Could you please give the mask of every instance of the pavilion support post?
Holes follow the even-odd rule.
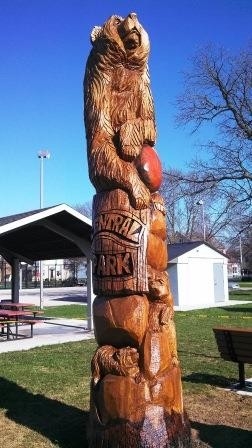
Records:
[[[93,303],[95,296],[93,292],[92,270],[92,262],[91,258],[87,257],[87,304],[88,324],[88,330],[93,330]]]
[[[19,289],[22,290],[23,277],[23,273],[21,265],[20,264],[19,273]]]
[[[12,270],[11,287],[11,294],[12,302],[14,303],[18,303],[19,301],[19,296],[20,272],[19,268],[20,262],[19,264],[19,259],[15,258],[14,258],[11,263]]]

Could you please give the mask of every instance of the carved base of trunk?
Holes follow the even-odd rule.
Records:
[[[141,378],[133,378],[128,376],[106,375],[96,386],[92,385],[91,390],[91,407],[89,432],[90,448],[191,448],[190,425],[183,409],[180,375],[180,368],[176,366],[157,378],[149,380]]]
[[[122,420],[113,421],[108,425],[104,426],[100,424],[97,425],[90,441],[89,448],[191,448],[190,426],[186,415],[173,413],[170,415],[165,413],[163,409],[157,406],[150,406],[146,411],[146,416],[141,422],[133,422]]]

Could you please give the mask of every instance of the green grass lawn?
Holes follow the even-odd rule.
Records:
[[[87,319],[87,305],[82,305],[74,304],[72,305],[68,305],[48,307],[44,307],[44,317],[66,318]],[[230,290],[229,293],[229,300],[237,300],[252,301],[252,291],[246,290]]]
[[[4,448],[54,448],[87,448],[85,424],[88,418],[90,373],[90,362],[96,346],[94,339],[86,341],[41,347],[26,351],[0,354],[0,409],[0,430]],[[233,394],[223,392],[223,388],[238,378],[237,364],[220,360],[211,327],[223,325],[229,326],[252,327],[252,303],[243,305],[175,313],[179,353],[182,369],[184,393],[186,400],[190,402],[190,411],[197,429],[197,410],[201,405],[209,414],[204,418],[205,424],[199,423],[204,440],[213,448],[248,448],[248,430],[229,430],[227,435],[227,430],[231,424],[225,420],[225,414],[233,405],[229,404]],[[76,305],[60,307],[69,317],[72,306],[74,317],[79,317],[86,307]],[[221,427],[212,426],[210,419],[216,418],[217,412],[221,413],[224,422]],[[248,415],[252,399],[242,399],[242,411]],[[252,377],[252,367],[246,366],[247,377]],[[56,308],[49,310],[55,315]],[[241,421],[245,420],[241,414]],[[234,442],[236,436],[238,442]]]
[[[10,448],[58,447],[65,448],[87,448],[85,425],[89,403],[90,361],[96,346],[95,341],[89,341],[48,346],[34,349],[28,351],[9,353],[0,355],[0,409],[0,433],[2,434],[4,428],[4,448]]]
[[[232,300],[237,300],[252,301],[252,290],[232,290],[230,291],[229,292],[229,299]]]
[[[252,303],[246,304],[195,311],[179,312],[175,314],[179,352],[180,359],[183,371],[184,389],[192,391],[205,391],[213,386],[227,386],[230,381],[236,381],[238,369],[236,364],[231,362],[227,362],[220,359],[212,329],[215,326],[223,326],[248,327],[252,328]],[[246,370],[248,376],[252,377],[252,369],[248,366]]]
[[[80,305],[75,304],[71,305],[66,305],[49,307],[45,307],[44,310],[44,316],[46,317],[65,318],[74,319],[72,318],[79,319],[86,319],[87,317],[87,306],[85,305]]]
[[[247,287],[252,288],[252,281],[248,282],[239,282],[239,286],[242,287]]]

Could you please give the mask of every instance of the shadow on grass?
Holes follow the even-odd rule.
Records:
[[[229,294],[230,297],[235,296],[248,296],[252,297],[251,294],[251,290],[231,290],[230,289]]]
[[[218,308],[228,312],[234,312],[247,313],[251,313],[252,311],[252,307],[246,307],[246,305],[245,303],[243,308],[243,306],[239,307],[236,305],[232,305],[228,307],[222,307]]]
[[[88,446],[86,431],[89,413],[72,406],[68,405],[56,400],[51,399],[39,394],[33,394],[15,383],[0,377],[0,407],[6,410],[6,416],[11,420],[41,434],[61,448],[87,448]]]
[[[181,377],[184,382],[188,382],[200,384],[207,384],[220,387],[229,387],[232,383],[237,382],[237,378],[227,378],[223,376],[210,374],[202,373],[192,373],[192,374]]]
[[[70,295],[68,296],[64,296],[51,299],[52,302],[56,302],[57,304],[57,301],[66,302],[71,302],[76,304],[81,303],[87,303],[87,296],[82,296],[78,295],[74,296],[75,295]]]
[[[233,427],[222,425],[209,425],[201,423],[191,421],[191,427],[198,431],[199,438],[202,442],[207,443],[209,447],[216,448],[247,448],[252,446],[252,435],[251,431]]]
[[[184,354],[190,356],[190,355],[197,356],[205,358],[216,359],[220,359],[220,356],[216,356],[212,355],[213,354],[208,355],[204,353],[194,352],[190,352],[187,350],[180,350],[179,348],[178,353],[180,354]]]
[[[23,388],[12,382],[2,378],[0,381],[0,406],[6,410],[6,416],[11,420],[41,434],[61,448],[88,448],[86,433],[86,428],[88,420],[88,412],[81,411],[80,409],[65,404],[56,400],[53,400],[39,394],[35,395]],[[199,438],[203,443],[207,443],[209,447],[218,448],[240,448],[252,446],[252,436],[251,432],[237,428],[220,425],[211,425],[195,422],[191,422],[192,428],[198,431]]]

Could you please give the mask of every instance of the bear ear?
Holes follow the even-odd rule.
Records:
[[[102,28],[101,26],[95,26],[92,31],[90,36],[91,42],[92,43],[96,42],[95,41],[99,36],[101,34]]]

